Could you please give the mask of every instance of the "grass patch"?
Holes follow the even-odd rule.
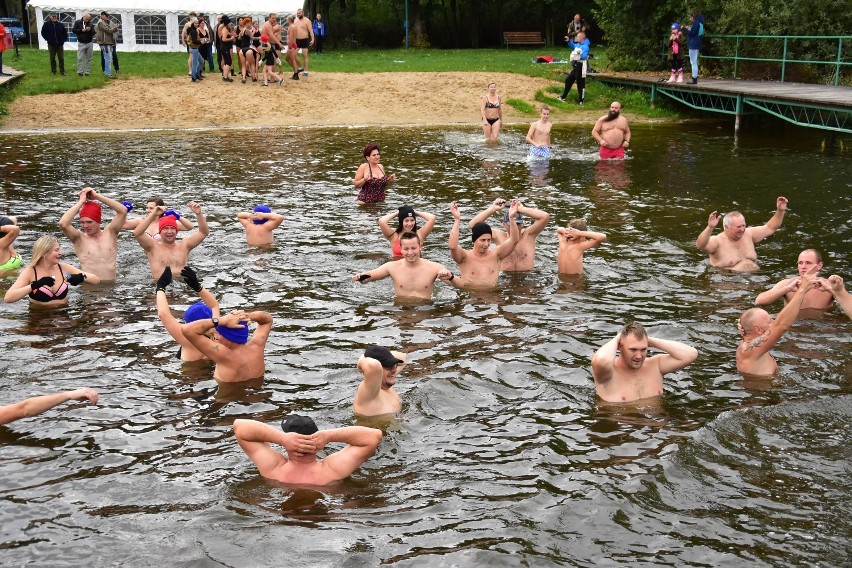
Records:
[[[506,104],[512,107],[521,112],[534,115],[537,112],[534,106],[530,104],[525,101],[518,99],[510,98],[505,101],[505,105]]]

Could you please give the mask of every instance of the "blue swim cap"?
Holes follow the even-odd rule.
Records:
[[[131,212],[133,209],[134,208],[132,202],[128,201],[124,201],[121,203],[125,206],[127,213]]]
[[[258,205],[252,210],[256,213],[271,213],[271,209],[265,205]],[[268,219],[261,219],[259,220],[254,220],[253,223],[256,224],[264,224]]]
[[[173,210],[169,209],[170,210],[166,210],[163,214],[163,216],[171,216],[175,218],[175,220],[179,220],[182,216],[177,212]]]
[[[212,309],[202,302],[200,301],[187,308],[184,314],[184,319],[187,324],[195,321],[212,318]]]
[[[240,328],[232,328],[220,325],[215,328],[217,333],[228,340],[238,344],[247,344],[249,335],[248,324],[247,322],[240,322]]]

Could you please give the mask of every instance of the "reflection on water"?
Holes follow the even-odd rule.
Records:
[[[203,203],[212,232],[190,261],[226,310],[265,309],[274,315],[264,380],[245,385],[216,384],[210,363],[183,364],[174,358],[175,346],[156,319],[152,286],[143,254],[130,234],[120,236],[117,283],[76,289],[69,306],[47,315],[15,303],[0,310],[1,402],[88,384],[102,393],[98,407],[72,404],[0,429],[4,565],[35,563],[54,566],[175,564],[274,565],[284,556],[297,565],[598,565],[603,557],[615,564],[734,565],[847,564],[850,377],[850,322],[836,313],[798,323],[775,351],[782,373],[771,379],[747,379],[735,373],[736,318],[757,294],[791,272],[800,249],[817,244],[829,260],[826,269],[852,280],[849,170],[843,156],[820,152],[820,137],[797,129],[795,138],[743,134],[735,148],[730,133],[713,125],[635,126],[631,160],[598,162],[587,128],[554,128],[554,157],[548,162],[528,162],[525,129],[504,131],[499,145],[483,145],[480,133],[429,129],[292,131],[271,139],[255,132],[185,133],[0,137],[3,195],[0,214],[18,214],[24,230],[17,247],[26,256],[38,234],[56,232],[56,221],[84,184],[139,205],[152,195],[163,195],[181,211],[191,199]],[[553,221],[539,239],[535,271],[502,276],[496,292],[460,292],[440,286],[431,305],[397,304],[389,281],[361,287],[350,276],[387,260],[389,251],[375,219],[405,202],[438,215],[437,227],[425,244],[424,256],[453,268],[446,242],[451,223],[448,202],[458,200],[466,220],[499,196],[520,198],[550,213]],[[404,402],[401,416],[378,423],[387,433],[377,453],[362,469],[332,489],[291,488],[263,480],[233,440],[232,420],[247,417],[275,424],[292,411],[311,415],[322,428],[353,424],[352,399],[360,378],[354,364],[370,342],[403,347],[411,358],[397,385]],[[650,333],[695,344],[702,356],[689,368],[666,377],[663,399],[639,405],[602,405],[596,401],[589,368],[590,355],[630,317],[646,323]],[[693,244],[710,211],[739,208],[753,225],[770,217],[780,186],[792,205],[781,230],[758,246],[760,272],[734,275],[711,270]],[[379,141],[387,171],[399,175],[386,204],[356,208],[351,180],[366,143]],[[583,277],[556,274],[556,228],[580,216],[609,239],[586,255]],[[248,248],[235,214],[262,202],[286,217],[273,248]],[[178,311],[194,300],[177,288],[169,300]],[[100,159],[107,146],[115,159]]]

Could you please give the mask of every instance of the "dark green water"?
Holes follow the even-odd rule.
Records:
[[[850,563],[851,366],[849,320],[838,313],[798,323],[774,351],[783,372],[775,380],[745,381],[735,370],[736,318],[760,292],[794,271],[799,250],[817,245],[826,256],[826,274],[838,273],[852,284],[850,141],[792,128],[751,129],[734,141],[729,123],[635,126],[630,161],[599,163],[587,129],[556,129],[550,165],[527,163],[522,130],[509,130],[499,148],[485,148],[474,131],[426,129],[279,130],[273,139],[244,131],[0,137],[1,213],[22,216],[18,249],[26,258],[37,235],[56,231],[58,218],[84,184],[142,207],[148,195],[160,194],[183,212],[190,199],[202,202],[213,232],[190,261],[226,308],[257,307],[275,315],[263,386],[236,392],[217,391],[210,367],[176,362],[175,347],[156,317],[147,261],[130,233],[119,239],[119,279],[114,285],[73,290],[70,307],[48,315],[28,311],[25,301],[0,308],[0,404],[56,390],[92,385],[102,394],[98,407],[68,406],[0,428],[0,563],[5,565],[342,566],[537,566],[666,565],[689,566],[837,566]],[[349,276],[384,261],[389,250],[374,220],[404,202],[440,216],[423,256],[453,266],[446,244],[454,198],[468,219],[497,196],[520,198],[551,213],[552,223],[540,238],[535,272],[501,277],[498,292],[471,294],[440,287],[431,306],[395,306],[390,282],[354,285]],[[229,426],[236,417],[276,423],[290,412],[309,413],[322,428],[353,424],[351,403],[359,376],[354,366],[361,349],[372,342],[404,348],[413,360],[398,382],[405,409],[371,460],[346,482],[328,491],[294,490],[265,482],[236,444]],[[588,364],[592,352],[632,317],[644,322],[655,335],[692,343],[702,354],[688,369],[666,377],[664,397],[645,406],[608,407],[597,404]],[[791,199],[783,229],[757,247],[762,271],[746,276],[711,270],[693,243],[712,210],[740,209],[752,225],[770,218],[778,194]],[[577,216],[610,236],[587,256],[584,282],[562,281],[556,273],[556,227]],[[386,207],[356,208],[351,180],[366,142],[379,141],[386,169],[399,175]],[[247,249],[234,214],[262,202],[286,216],[274,250]],[[178,286],[169,298],[177,310],[193,300]]]

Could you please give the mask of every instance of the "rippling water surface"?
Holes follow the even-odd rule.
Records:
[[[795,565],[837,566],[850,563],[849,483],[852,404],[849,321],[837,312],[798,323],[775,351],[782,373],[773,380],[745,380],[735,372],[736,318],[758,293],[794,271],[799,250],[817,245],[827,257],[825,268],[852,283],[849,139],[835,140],[797,128],[746,132],[735,142],[729,124],[635,126],[631,160],[601,164],[592,151],[588,129],[555,129],[554,160],[528,164],[522,129],[507,131],[500,147],[484,147],[477,132],[433,129],[280,130],[273,137],[250,131],[0,136],[1,212],[21,215],[20,251],[27,258],[36,236],[51,231],[84,184],[142,207],[149,195],[161,195],[183,212],[189,200],[202,202],[213,232],[190,260],[226,308],[257,307],[275,315],[263,384],[218,390],[209,365],[177,362],[174,344],[157,320],[145,256],[129,232],[121,236],[116,284],[73,290],[69,307],[50,314],[30,312],[24,301],[0,309],[0,404],[47,392],[92,385],[102,394],[99,406],[70,405],[0,428],[0,553],[3,565],[352,566],[387,564],[402,566]],[[390,281],[356,286],[349,276],[387,260],[388,249],[375,218],[405,202],[440,216],[423,256],[455,267],[448,254],[449,201],[457,199],[467,219],[496,197],[518,197],[551,213],[552,222],[539,241],[536,270],[526,275],[503,275],[495,293],[460,293],[439,285],[433,304],[395,305]],[[398,381],[405,409],[390,427],[376,455],[344,483],[323,491],[288,488],[263,480],[232,438],[231,422],[238,417],[276,423],[289,412],[310,413],[321,427],[350,425],[359,351],[372,342],[404,348],[412,361]],[[625,320],[645,321],[653,334],[694,344],[702,354],[688,369],[666,377],[664,397],[638,406],[601,405],[595,398],[588,358]],[[758,246],[761,272],[733,276],[709,269],[693,242],[712,210],[741,209],[752,225],[770,218],[777,194],[791,199],[782,230]],[[586,257],[586,277],[577,281],[556,275],[556,226],[580,216],[610,238]],[[379,141],[386,169],[399,175],[386,206],[355,207],[351,181],[365,143]],[[274,249],[248,249],[234,215],[260,202],[287,216]],[[169,296],[176,311],[195,300],[175,285]]]

